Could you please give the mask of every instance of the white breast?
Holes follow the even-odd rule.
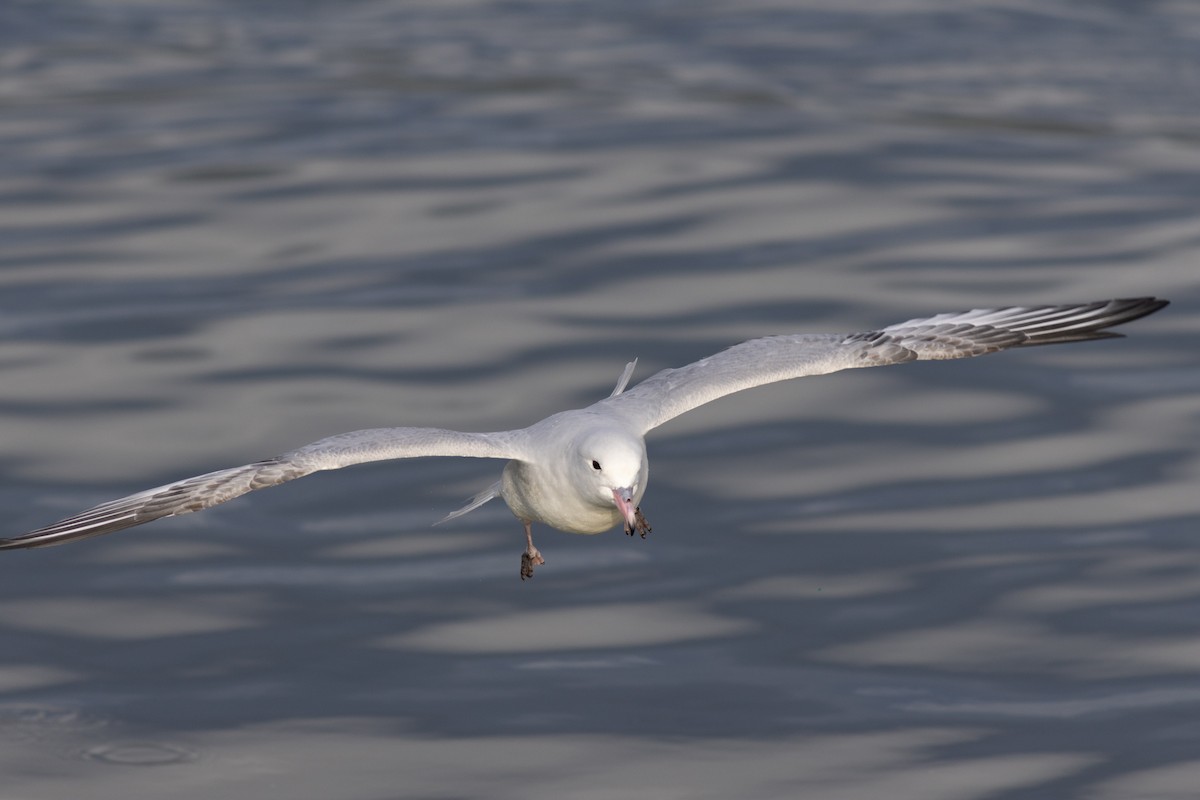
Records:
[[[501,496],[517,518],[542,523],[566,532],[584,534],[596,534],[609,530],[620,522],[621,518],[616,506],[606,507],[584,500],[566,478],[565,470],[548,469],[518,461],[510,461],[503,470]]]

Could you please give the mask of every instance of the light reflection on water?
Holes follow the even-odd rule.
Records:
[[[0,770],[20,797],[130,797],[168,779],[179,797],[590,796],[782,797],[1181,796],[1195,785],[1199,564],[1194,556],[1197,400],[1193,353],[1197,214],[1196,19],[1188,6],[876,7],[872,4],[477,4],[38,4],[7,13],[0,101],[0,422],[7,525],[16,533],[129,491],[271,454],[341,430],[395,424],[502,430],[605,396],[626,360],[640,358],[639,377],[762,333],[858,329],[971,305],[1161,294],[1175,304],[1119,341],[836,376],[755,391],[676,419],[651,439],[650,539],[536,534],[548,562],[530,585],[519,583],[520,526],[496,503],[436,530],[431,524],[494,479],[500,465],[470,460],[399,462],[324,474],[197,515],[70,547],[5,555],[0,564]]]

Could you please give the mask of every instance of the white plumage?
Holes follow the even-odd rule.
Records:
[[[501,479],[445,519],[457,517],[500,495],[524,525],[528,544],[522,556],[522,578],[532,575],[534,566],[545,562],[531,541],[531,522],[540,522],[571,533],[599,533],[623,522],[628,533],[650,531],[639,509],[649,473],[643,436],[668,420],[720,397],[762,384],[854,368],[889,365],[912,361],[970,357],[1022,346],[1071,342],[1117,336],[1106,329],[1156,312],[1168,302],[1149,297],[1070,305],[980,309],[911,320],[874,331],[846,334],[796,334],[753,339],[680,368],[662,370],[626,391],[636,361],[627,366],[611,396],[583,409],[560,412],[523,429],[488,433],[470,433],[428,428],[388,428],[361,430],[332,436],[269,459],[189,478],[102,504],[38,530],[0,541],[0,549],[41,547],[104,534],[165,517],[201,510],[250,492],[321,471],[374,461],[429,456],[492,458],[507,460]]]

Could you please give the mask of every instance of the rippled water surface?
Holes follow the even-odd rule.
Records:
[[[529,584],[518,581],[521,528],[498,502],[438,529],[431,523],[496,478],[500,464],[473,460],[396,461],[323,474],[196,514],[63,548],[0,554],[0,798],[65,798],[894,798],[1192,797],[1200,781],[1200,430],[1195,338],[1200,327],[1200,13],[1194,3],[980,2],[150,2],[13,2],[0,9],[0,492],[10,535],[147,486],[269,455],[344,429],[392,425],[509,429],[606,395],[626,361],[640,358],[639,377],[764,333],[856,330],[971,306],[1161,294],[1174,305],[1113,341],[807,379],[731,397],[667,424],[651,438],[650,539],[536,533],[547,563]]]

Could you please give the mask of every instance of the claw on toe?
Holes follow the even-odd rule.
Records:
[[[625,533],[630,536],[633,536],[635,532],[640,534],[641,538],[646,539],[648,534],[653,530],[638,507],[634,512],[634,527],[630,528],[627,524],[625,528]]]
[[[534,569],[535,566],[543,565],[545,561],[538,550],[534,549],[522,552],[521,570],[520,575],[522,581],[533,577]]]

